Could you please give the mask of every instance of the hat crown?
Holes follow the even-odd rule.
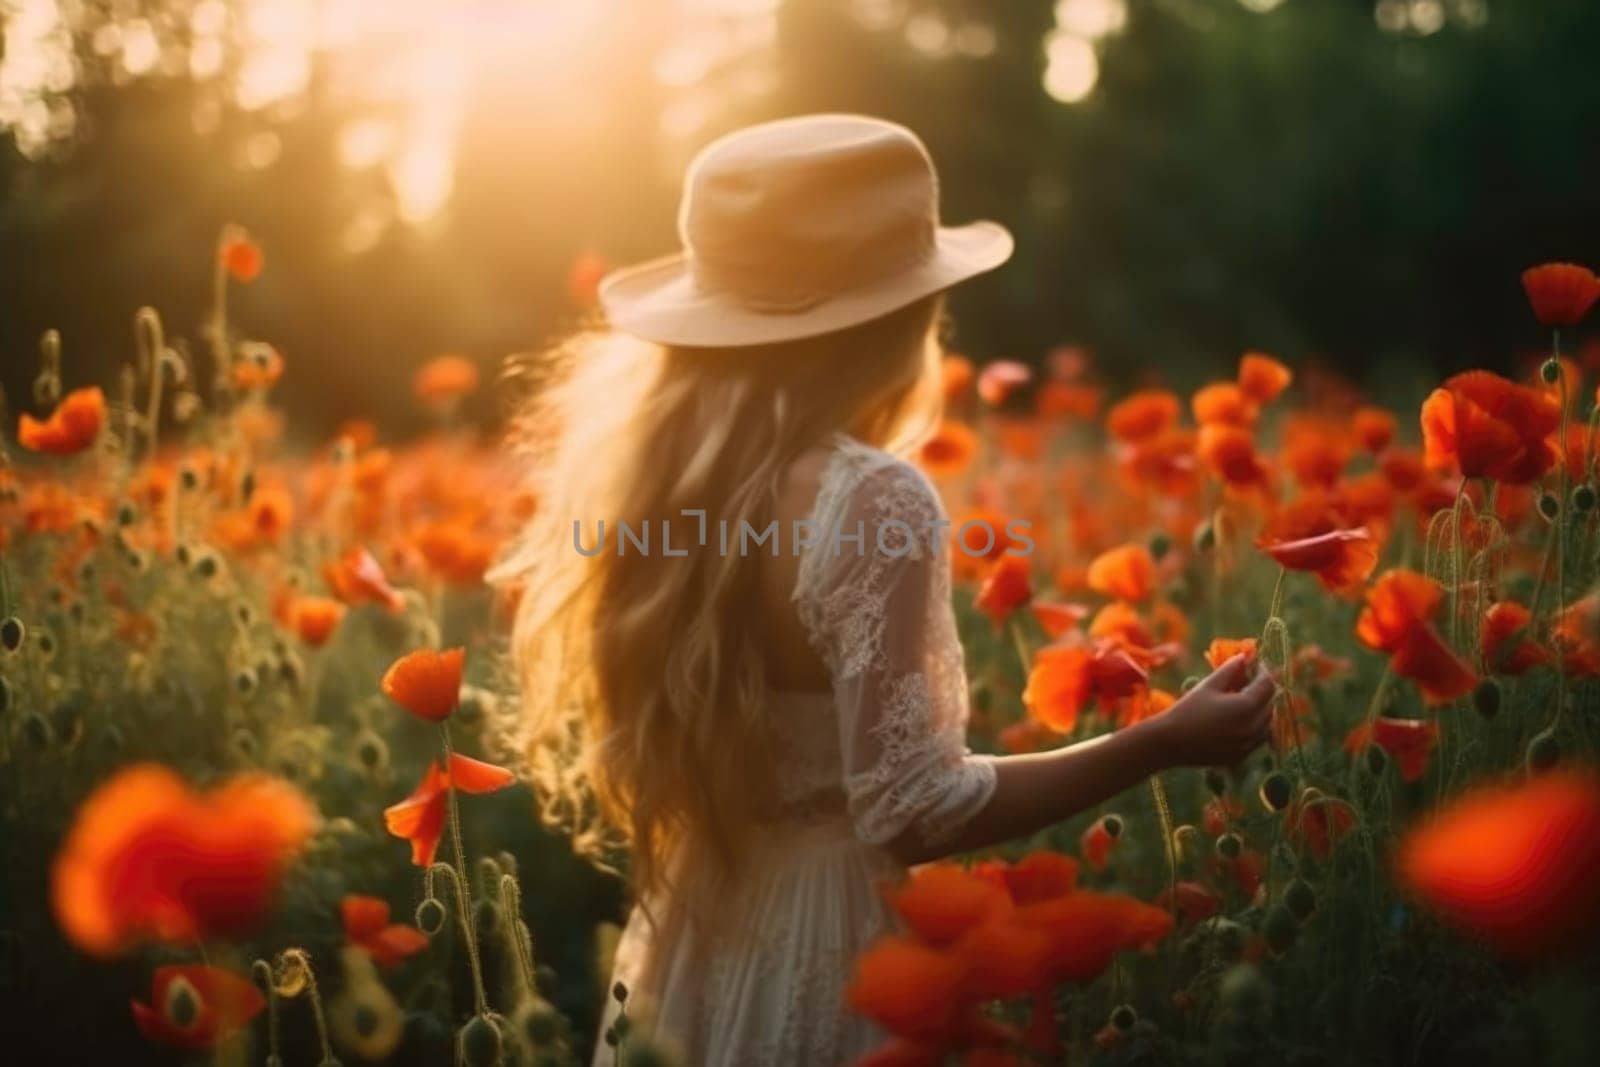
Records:
[[[712,143],[691,164],[679,215],[679,230],[696,286],[758,311],[794,311],[817,304],[838,293],[883,278],[930,258],[935,252],[938,223],[938,184],[931,158],[919,139],[906,128],[886,121],[851,115],[814,115],[762,124],[735,132]]]

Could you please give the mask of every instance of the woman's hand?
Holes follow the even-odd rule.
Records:
[[[1271,704],[1277,688],[1269,672],[1253,668],[1244,655],[1233,656],[1181,697],[1165,713],[1148,722],[1158,736],[1162,762],[1168,766],[1226,766],[1238,762],[1268,739],[1271,720]]]

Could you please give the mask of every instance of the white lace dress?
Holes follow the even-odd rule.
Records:
[[[896,923],[881,897],[881,885],[903,871],[883,846],[911,827],[932,845],[948,840],[989,800],[996,780],[991,761],[966,750],[967,686],[950,598],[949,530],[937,494],[919,470],[881,451],[841,436],[825,465],[812,515],[816,544],[804,550],[793,598],[797,613],[832,676],[831,693],[770,692],[782,818],[763,827],[733,900],[716,902],[717,923],[694,923],[677,916],[672,901],[653,902],[654,924],[636,907],[618,946],[613,975],[631,990],[629,1005],[695,1067],[826,1067],[851,1061],[885,1041],[884,1032],[848,1011],[842,998],[855,954]],[[613,1051],[600,1044],[594,1063],[613,1064]],[[860,542],[831,537],[834,531],[865,534]]]

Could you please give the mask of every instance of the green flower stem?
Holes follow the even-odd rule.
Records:
[[[440,723],[440,735],[445,758],[448,821],[455,857],[455,867],[453,871],[456,881],[458,911],[468,953],[477,1015],[486,1016],[489,1012],[472,918],[470,887],[468,883],[456,792],[451,771],[451,764],[454,753],[447,720]]]
[[[268,1011],[268,1054],[271,1059],[280,1061],[280,1032],[278,996],[271,966],[266,960],[258,958],[252,962],[252,975],[265,991]]]

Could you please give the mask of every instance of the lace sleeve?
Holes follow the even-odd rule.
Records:
[[[844,793],[857,836],[870,843],[885,844],[914,824],[926,844],[937,845],[953,836],[991,798],[995,771],[989,758],[972,755],[965,746],[968,696],[963,658],[951,604],[948,524],[932,485],[912,466],[883,456],[883,463],[855,480],[831,509],[819,510],[817,539],[797,590],[797,608],[832,676],[839,723]]]

